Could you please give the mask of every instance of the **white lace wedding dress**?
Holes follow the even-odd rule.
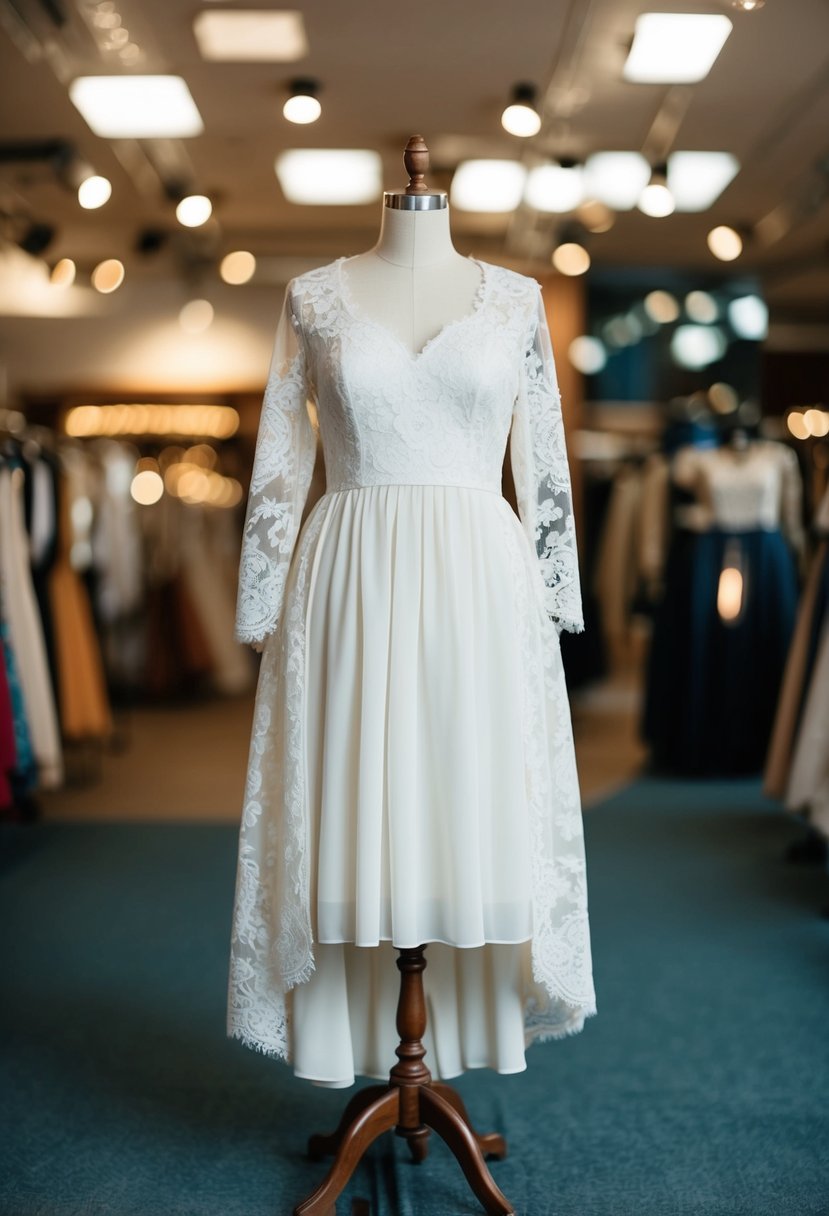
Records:
[[[228,1035],[291,1063],[296,1074],[328,1086],[350,1086],[357,1074],[384,1077],[395,1060],[396,948],[426,944],[427,1062],[435,1077],[450,1077],[473,1066],[520,1072],[530,1041],[576,1033],[595,1010],[580,799],[558,630],[583,628],[569,473],[552,347],[537,280],[474,258],[482,277],[472,311],[442,328],[417,354],[357,307],[349,291],[347,258],[293,278],[286,289],[262,411],[244,533],[236,622],[237,638],[262,650],[239,847],[228,991]],[[306,511],[317,440],[305,403],[315,401],[326,470],[326,492]],[[520,519],[500,492],[508,437]]]

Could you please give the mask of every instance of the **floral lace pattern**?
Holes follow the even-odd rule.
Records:
[[[539,289],[524,342],[524,358],[521,365],[521,386],[515,406],[511,442],[512,464],[521,519],[538,556],[545,590],[544,599],[547,610],[560,627],[575,632],[584,631],[576,540],[569,469],[565,441],[561,403],[550,336]]]
[[[285,581],[314,467],[316,439],[306,407],[307,386],[304,350],[294,333],[296,319],[291,309],[290,294],[286,295],[277,329],[261,414],[244,529],[236,612],[236,639],[242,642],[261,642],[275,629],[283,601]]]
[[[228,991],[228,1032],[259,1051],[291,1058],[290,990],[314,972],[304,760],[305,621],[316,555],[327,521],[326,496],[343,489],[387,483],[474,486],[500,494],[503,459],[508,438],[520,517],[504,502],[503,520],[511,557],[525,672],[523,718],[533,853],[533,942],[525,1022],[527,1040],[574,1033],[594,1010],[580,798],[557,630],[583,628],[571,494],[560,399],[539,283],[486,262],[472,311],[446,326],[414,356],[391,331],[361,315],[349,295],[340,260],[292,279],[285,293],[264,400],[243,540],[235,636],[263,648],[241,824]],[[305,407],[308,396],[316,400],[328,488],[298,529],[313,470],[316,439]]]

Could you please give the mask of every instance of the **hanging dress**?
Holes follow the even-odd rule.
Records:
[[[742,453],[725,448],[683,447],[674,456],[671,469],[673,484],[689,498],[675,507],[676,523],[666,565],[664,596],[656,612],[648,666],[643,731],[657,769],[693,776],[734,775],[760,772],[764,764],[795,618],[798,592],[797,554],[803,543],[801,478],[795,452],[781,443],[757,439]]]
[[[247,1045],[292,1063],[295,1074],[332,1087],[351,1085],[356,1074],[383,1077],[395,1061],[396,949],[429,943],[424,980],[429,1017],[427,1058],[434,1077],[451,1077],[473,1066],[520,1072],[529,1042],[578,1032],[595,1009],[580,798],[558,631],[583,629],[569,470],[553,353],[539,284],[533,279],[473,258],[482,275],[473,308],[413,354],[381,323],[363,315],[350,294],[345,257],[290,281],[279,319],[259,428],[243,538],[235,636],[262,651],[240,832],[229,971],[227,1031]],[[326,471],[326,491],[307,509],[317,438],[305,403],[315,401]],[[520,519],[500,492],[508,438]]]

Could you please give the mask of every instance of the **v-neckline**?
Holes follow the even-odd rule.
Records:
[[[412,352],[394,332],[363,312],[354,300],[344,269],[344,263],[354,259],[344,256],[337,258],[336,263],[338,284],[341,300],[346,310],[355,322],[372,327],[384,335],[403,351],[412,365],[418,364],[431,349],[449,332],[475,319],[481,312],[487,295],[489,280],[486,263],[468,254],[467,260],[475,263],[479,267],[481,278],[474,297],[472,308],[467,313],[444,324],[419,350]]]

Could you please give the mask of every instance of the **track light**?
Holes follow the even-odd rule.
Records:
[[[514,85],[511,94],[511,102],[502,113],[501,122],[504,129],[510,134],[524,138],[536,135],[541,128],[541,118],[536,107],[537,90],[533,84],[524,82]]]
[[[283,106],[283,115],[288,121],[300,125],[306,125],[314,122],[321,116],[321,105],[317,97],[319,89],[319,84],[316,80],[308,78],[295,78],[289,84],[289,96]]]

